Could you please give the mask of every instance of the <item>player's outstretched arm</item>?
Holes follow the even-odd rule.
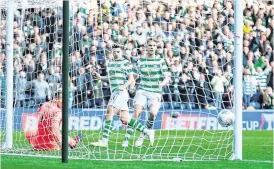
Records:
[[[104,81],[109,81],[108,76],[102,76],[97,72],[93,72],[92,74],[98,79]]]
[[[57,121],[55,122],[53,123],[52,132],[53,130],[53,135],[56,141],[61,148],[62,146],[62,135],[59,129],[60,125],[59,123],[55,123],[57,122],[59,121]],[[77,143],[76,140],[70,137],[68,137],[68,143],[70,148],[74,148],[75,147]],[[57,120],[59,119],[57,118],[56,118]]]
[[[109,80],[108,76],[100,76],[100,80],[105,81],[109,81]]]
[[[120,86],[120,90],[124,90],[125,89],[129,86],[132,87],[131,85],[136,83],[135,82],[133,74],[129,74],[128,76],[128,80],[127,81],[124,85]]]

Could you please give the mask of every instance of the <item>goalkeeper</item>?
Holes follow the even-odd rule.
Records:
[[[62,144],[62,136],[60,130],[59,130],[62,123],[62,92],[59,92],[56,100],[49,101],[41,105],[38,110],[38,126],[36,130],[29,130],[25,131],[26,138],[35,150],[41,150],[50,151],[61,150]],[[81,134],[76,137],[77,138],[71,139],[73,138],[69,137],[69,146],[71,149],[75,148],[78,143],[82,140],[82,136]]]
[[[152,131],[154,123],[155,118],[159,110],[161,105],[162,93],[162,87],[168,84],[170,79],[169,75],[168,68],[165,61],[155,54],[157,47],[157,43],[154,39],[150,38],[147,42],[147,58],[141,58],[137,63],[135,71],[137,78],[140,78],[140,84],[135,96],[134,101],[134,109],[133,118],[138,120],[144,108],[149,108],[150,114],[149,118],[146,123],[146,128]],[[130,136],[133,132],[132,127],[131,129],[129,125],[127,128],[127,133],[123,142],[123,145],[127,145],[129,140]],[[136,147],[142,146],[145,136],[146,135],[141,134],[135,143]],[[150,141],[150,146],[153,146],[153,142]],[[152,136],[154,139],[154,131]]]
[[[99,79],[110,82],[110,86],[112,94],[108,104],[106,115],[105,123],[103,131],[103,137],[100,141],[91,143],[91,145],[96,146],[103,147],[107,147],[110,133],[111,133],[113,116],[118,115],[123,124],[131,126],[135,130],[141,131],[142,135],[148,136],[151,142],[155,139],[151,136],[154,136],[152,132],[144,127],[141,123],[136,120],[129,117],[128,107],[127,103],[129,99],[128,89],[127,89],[130,85],[134,83],[134,79],[133,75],[132,64],[123,56],[121,48],[117,45],[113,45],[113,54],[114,60],[109,61],[107,68],[108,76],[100,76],[97,72],[92,73]],[[126,147],[129,145],[121,145]]]

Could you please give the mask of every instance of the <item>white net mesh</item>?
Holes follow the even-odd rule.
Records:
[[[204,160],[227,159],[232,155],[233,132],[231,129],[219,127],[216,117],[219,110],[224,109],[233,109],[233,87],[232,83],[233,71],[233,4],[229,1],[178,1],[138,1],[134,2],[126,1],[83,1],[70,2],[70,93],[69,100],[70,104],[69,135],[73,138],[80,133],[85,136],[82,142],[74,149],[70,151],[70,158],[125,160],[134,160],[138,159],[151,160],[171,160],[175,158],[181,158],[185,160]],[[6,153],[41,156],[60,156],[61,151],[34,151],[26,139],[23,129],[36,129],[38,124],[37,109],[40,104],[54,97],[61,86],[62,80],[61,70],[62,48],[62,7],[59,1],[25,1],[22,6],[22,1],[17,1],[14,22],[14,70],[15,74],[14,111],[14,127],[13,148],[9,150],[2,150]],[[129,148],[121,147],[127,127],[121,123],[116,116],[113,121],[113,129],[110,135],[108,148],[100,148],[89,145],[103,137],[103,126],[107,107],[111,94],[109,82],[99,81],[95,79],[92,73],[96,70],[102,76],[107,76],[107,66],[112,57],[112,44],[119,44],[123,45],[123,54],[135,67],[138,60],[146,55],[147,38],[153,37],[158,40],[156,52],[166,63],[172,76],[170,84],[163,88],[163,96],[161,100],[161,108],[158,113],[153,128],[156,129],[154,147],[149,147],[147,138],[142,147],[137,148],[134,145],[140,132],[134,132],[129,140]],[[149,116],[149,111],[145,109],[139,120],[144,126]],[[38,80],[40,71],[44,73],[44,83],[46,87],[41,90]],[[5,126],[2,122],[1,129],[1,144],[5,139]],[[133,114],[133,95],[129,101],[130,114]],[[2,23],[5,22],[6,11],[2,9],[1,14]],[[9,1],[1,1],[0,8],[6,8]],[[5,56],[5,43],[1,42],[2,52],[1,57]],[[6,31],[3,23],[1,31],[3,41]],[[4,108],[1,112],[1,119],[5,119],[5,113]],[[2,98],[6,87],[1,86]],[[136,84],[136,89],[140,84],[140,78]]]
[[[5,111],[6,109],[6,81],[5,66],[5,62],[4,55],[5,49],[3,48],[3,44],[6,42],[2,39],[5,39],[5,35],[4,37],[5,31],[5,26],[4,21],[6,17],[6,14],[1,9],[0,16],[0,55],[0,111],[1,125],[0,123],[1,131],[1,135],[0,139],[1,145],[5,142],[5,138],[6,120],[4,120],[6,117]]]
[[[61,6],[63,1],[61,0],[49,0],[45,1],[37,0],[2,0],[0,3],[0,8],[3,9],[7,9],[10,5],[14,8],[16,9],[29,8],[39,8],[44,7],[42,8],[48,7],[52,7]]]

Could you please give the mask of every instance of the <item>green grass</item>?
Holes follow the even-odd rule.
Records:
[[[29,157],[11,156],[3,155],[1,163],[3,169],[13,169],[17,168],[24,169],[72,169],[101,168],[125,169],[128,168],[132,169],[143,168],[155,169],[180,168],[211,169],[215,168],[228,169],[261,169],[269,169],[273,168],[273,144],[273,131],[243,131],[243,161],[231,161],[227,160],[232,152],[232,131],[218,131],[214,132],[210,131],[164,131],[156,133],[156,141],[154,147],[147,147],[148,141],[146,141],[143,148],[137,148],[133,146],[124,149],[120,146],[123,139],[123,133],[112,132],[111,141],[108,149],[101,148],[101,149],[88,146],[88,142],[96,141],[100,135],[98,132],[82,131],[87,137],[81,147],[73,151],[70,151],[70,155],[74,157],[93,159],[118,159],[122,158],[128,160],[140,157],[144,159],[159,159],[160,157],[171,160],[175,157],[180,157],[186,160],[204,160],[202,161],[193,161],[175,162],[159,161],[155,162],[149,161],[117,161],[73,160],[69,160],[69,164],[62,164],[59,158],[47,158]],[[17,142],[13,145],[18,148],[25,148],[23,152],[29,154],[50,155],[56,155],[60,157],[60,152],[36,152],[27,148],[28,145],[22,133],[15,133]],[[215,159],[219,156],[218,161],[210,161],[209,158]],[[134,136],[131,140],[136,140]],[[14,153],[19,153],[19,151],[14,151]]]

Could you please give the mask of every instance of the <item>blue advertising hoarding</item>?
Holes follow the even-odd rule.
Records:
[[[175,129],[178,130],[219,130],[228,129],[219,126],[216,118],[217,112],[216,110],[200,110],[185,111],[177,110],[160,110],[155,120],[154,129],[171,130]],[[105,109],[71,109],[69,119],[69,130],[100,130],[102,127],[105,114]],[[256,111],[243,111],[243,130],[273,130],[274,124],[274,117],[273,110],[258,110]],[[28,109],[14,109],[14,130],[21,130],[27,128],[35,128],[37,125],[37,118],[36,113],[37,109]],[[113,121],[113,130],[120,130],[125,128],[119,120],[116,115]],[[5,129],[5,112],[3,108],[0,112],[1,122],[1,129]],[[143,123],[148,116],[148,112],[144,112],[139,120]],[[173,112],[179,113],[179,116],[175,119],[170,116]],[[132,114],[132,111],[129,112]]]

